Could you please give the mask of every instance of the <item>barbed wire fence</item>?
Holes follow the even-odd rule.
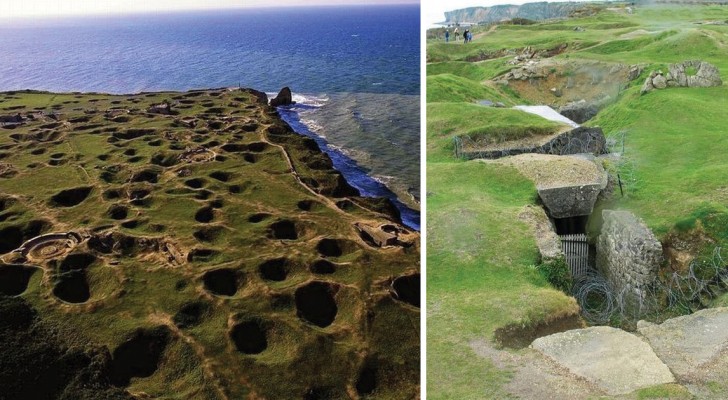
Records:
[[[681,273],[677,271],[662,275],[651,285],[633,289],[618,290],[603,276],[596,271],[591,271],[575,280],[572,290],[572,294],[580,305],[583,318],[591,325],[606,325],[633,326],[642,319],[660,322],[668,317],[689,314],[701,309],[709,307],[712,300],[725,293],[728,288],[728,252],[720,247],[715,247],[711,255],[697,258],[690,263],[687,270]]]

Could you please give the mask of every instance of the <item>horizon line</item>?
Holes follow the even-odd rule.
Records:
[[[339,4],[297,4],[275,5],[257,5],[249,6],[245,5],[233,6],[226,6],[169,8],[120,10],[90,10],[87,12],[68,12],[43,14],[37,13],[23,13],[12,15],[4,14],[0,14],[0,21],[17,20],[19,21],[59,19],[71,17],[117,16],[131,15],[167,14],[200,11],[204,12],[211,11],[226,11],[278,9],[301,8],[330,8],[353,7],[381,7],[411,5],[420,5],[420,1],[416,0],[402,0],[401,2],[385,3],[361,3]]]

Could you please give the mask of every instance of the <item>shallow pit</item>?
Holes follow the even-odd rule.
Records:
[[[154,170],[149,169],[145,169],[134,174],[131,179],[131,182],[140,182],[157,183],[159,179],[159,172]]]
[[[236,323],[230,331],[230,337],[238,351],[245,354],[259,354],[266,350],[268,346],[267,335],[267,330],[262,321],[258,319],[251,319]]]
[[[107,211],[107,216],[112,219],[117,220],[122,220],[127,218],[128,214],[128,208],[122,205],[112,205]]]
[[[20,265],[6,265],[0,264],[0,295],[11,296],[16,296],[21,294],[26,291],[31,277],[37,270],[37,268]]]
[[[206,181],[204,179],[200,178],[191,178],[193,179],[189,179],[184,182],[186,186],[187,186],[194,189],[198,189],[202,188],[206,185]]]
[[[377,382],[377,372],[375,366],[371,363],[367,363],[360,371],[356,384],[356,388],[357,392],[360,396],[364,396],[372,394],[376,390]]]
[[[354,252],[358,249],[357,245],[353,242],[349,240],[343,239],[339,239],[323,238],[317,245],[317,250],[322,256],[327,257],[338,257],[349,254]]]
[[[90,291],[87,279],[86,272],[83,270],[71,270],[59,275],[53,289],[53,295],[66,302],[77,304],[86,302],[90,297]]]
[[[222,171],[216,171],[209,174],[210,177],[219,181],[223,182],[227,182],[231,179],[232,175],[231,173]]]
[[[211,222],[214,218],[214,211],[212,207],[205,207],[198,210],[195,215],[195,221],[203,223],[207,223]]]
[[[303,200],[296,203],[299,210],[304,211],[311,212],[309,211],[314,211],[323,207],[323,206],[320,202],[312,200]]]
[[[333,323],[338,312],[338,308],[334,298],[334,294],[337,288],[331,284],[326,282],[315,281],[298,288],[295,293],[295,300],[298,317],[319,327],[327,327]]]
[[[217,226],[211,226],[209,227],[203,227],[195,231],[193,235],[198,241],[206,243],[211,243],[217,241],[225,231],[224,228]]]
[[[249,222],[254,223],[258,223],[263,221],[271,217],[272,215],[268,213],[258,213],[251,215],[248,219]]]
[[[171,335],[167,327],[160,326],[153,329],[138,329],[132,334],[130,338],[116,348],[113,353],[110,369],[110,380],[113,385],[123,387],[128,386],[132,377],[149,377],[157,371],[163,353],[170,341]]]
[[[92,190],[92,187],[79,187],[60,191],[51,197],[50,204],[55,207],[66,207],[66,208],[75,206],[81,203],[88,197]]]
[[[336,264],[324,259],[320,259],[311,264],[310,268],[309,268],[312,273],[319,274],[333,274],[336,270]]]
[[[209,293],[220,296],[233,296],[236,294],[240,284],[240,278],[237,272],[231,269],[224,268],[222,269],[218,269],[205,272],[203,276],[203,283],[204,287]]]
[[[396,299],[416,307],[420,308],[420,273],[408,275],[398,277],[393,281],[392,286],[394,291],[393,296]]]
[[[193,301],[184,304],[180,309],[173,317],[173,321],[178,328],[190,328],[199,325],[206,316],[208,316],[211,310],[211,305],[204,301]]]
[[[272,281],[284,281],[287,277],[290,271],[291,267],[290,261],[285,258],[277,258],[275,259],[268,260],[259,265],[258,269],[261,277],[265,280]]]
[[[290,240],[294,240],[298,239],[299,233],[295,223],[289,220],[282,220],[274,223],[269,226],[269,237],[273,239]]]
[[[18,227],[12,226],[0,230],[0,238],[3,238],[0,241],[0,254],[8,253],[16,249],[22,245],[23,241],[23,231]]]

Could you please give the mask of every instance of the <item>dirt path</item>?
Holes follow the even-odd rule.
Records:
[[[512,379],[502,388],[515,398],[524,399],[555,400],[595,398],[606,394],[589,382],[570,373],[531,349],[516,351],[499,350],[486,340],[480,339],[469,343],[472,350],[479,356],[489,361],[498,369],[512,372]]]

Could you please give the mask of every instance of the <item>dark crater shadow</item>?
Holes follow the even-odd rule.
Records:
[[[122,205],[112,205],[107,212],[107,216],[112,219],[117,220],[122,220],[127,218],[128,214],[128,208]]]
[[[0,264],[0,295],[11,296],[16,296],[21,294],[26,291],[31,277],[37,270],[37,268],[20,265],[4,265]]]
[[[336,270],[336,264],[324,259],[321,259],[314,262],[309,268],[312,273],[319,274],[333,274]]]
[[[22,245],[23,241],[23,231],[18,227],[12,226],[0,230],[0,238],[3,238],[0,241],[0,254],[8,253],[16,249]]]
[[[317,210],[323,208],[323,204],[319,202],[312,200],[302,200],[297,203],[297,206],[299,210],[308,212]]]
[[[324,238],[317,245],[317,250],[323,257],[338,257],[352,253],[358,250],[357,245],[352,241],[344,239],[338,239]]]
[[[291,240],[295,240],[299,238],[299,233],[295,223],[289,220],[282,220],[274,223],[269,226],[269,237],[273,239]]]
[[[266,350],[268,346],[267,335],[267,330],[262,321],[255,319],[251,319],[245,321],[239,322],[233,326],[230,332],[230,337],[239,352],[246,354],[258,354]]]
[[[251,215],[248,219],[249,222],[254,223],[258,223],[263,221],[271,217],[272,215],[268,213],[258,213]]]
[[[210,177],[219,181],[223,182],[227,182],[231,179],[232,175],[231,173],[222,171],[216,171],[209,174]]]
[[[220,296],[232,296],[236,294],[240,286],[241,280],[239,273],[231,269],[225,268],[208,271],[203,275],[203,284],[205,289],[212,294]]]
[[[361,396],[371,395],[376,390],[377,382],[377,376],[376,365],[372,361],[368,361],[359,372],[359,375],[355,386],[358,394]]]
[[[419,308],[420,306],[420,273],[411,275],[401,276],[394,280],[392,286],[394,290],[393,296],[394,298]]]
[[[199,178],[193,178],[185,181],[185,185],[193,189],[199,189],[204,187],[206,183],[205,179]]]
[[[131,378],[136,377],[149,377],[157,371],[163,353],[171,339],[171,335],[167,327],[162,326],[152,329],[137,329],[130,338],[116,348],[113,353],[110,369],[110,380],[113,385],[123,387],[129,385]]]
[[[261,277],[265,280],[272,281],[284,281],[287,277],[291,269],[291,262],[285,258],[277,258],[275,259],[268,260],[259,265],[258,269]]]
[[[222,235],[225,231],[224,227],[216,226],[207,226],[199,229],[194,232],[193,235],[198,241],[205,243],[211,243],[217,241]]]
[[[52,196],[50,202],[51,206],[58,207],[72,207],[77,205],[84,201],[88,197],[92,190],[92,187],[80,187],[64,190]]]
[[[69,303],[85,303],[90,297],[90,291],[87,279],[86,270],[97,258],[91,254],[85,253],[69,254],[61,263],[58,268],[56,276],[56,282],[53,290],[53,294],[60,299]]]
[[[145,169],[132,175],[131,182],[140,182],[157,183],[159,179],[160,172],[155,170],[149,169]]]
[[[336,289],[333,285],[325,282],[315,281],[298,288],[295,293],[295,300],[297,311],[297,315],[304,320],[320,327],[327,327],[333,323],[338,311],[338,308],[334,296]]]
[[[195,215],[195,220],[198,222],[203,223],[207,223],[211,222],[214,218],[214,209],[211,207],[205,207],[198,210]]]
[[[180,328],[189,328],[200,324],[211,312],[211,305],[207,302],[199,300],[185,303],[173,317],[173,323]]]

